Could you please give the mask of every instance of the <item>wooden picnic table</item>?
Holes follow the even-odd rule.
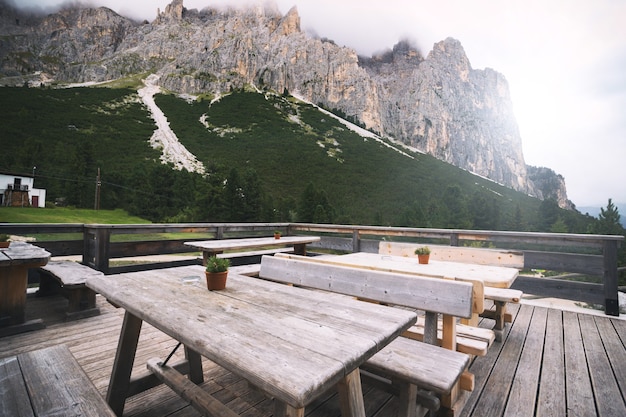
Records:
[[[50,253],[41,248],[25,242],[11,242],[10,247],[0,249],[0,337],[43,328],[44,325],[42,319],[26,320],[25,314],[28,279],[28,269],[45,265],[50,257]]]
[[[130,378],[142,321],[147,322],[182,343],[186,349],[190,379],[183,378],[186,384],[203,382],[199,354],[249,381],[253,385],[275,398],[275,416],[303,416],[305,406],[330,389],[337,387],[340,392],[343,416],[365,416],[358,367],[416,322],[416,313],[363,302],[345,296],[284,285],[229,272],[226,290],[208,292],[201,265],[87,278],[87,286],[106,297],[110,302],[126,310],[122,331],[107,395],[107,401],[118,415],[122,414],[125,400],[130,393],[137,393],[139,385],[145,389],[147,383]],[[166,373],[149,361],[153,371]],[[180,389],[181,396],[190,389]]]
[[[428,264],[419,264],[416,258],[360,252],[343,255],[338,255],[328,259],[335,259],[341,263],[364,267],[373,267],[398,272],[412,273],[427,276],[452,279],[475,280],[482,281],[485,286],[499,288],[509,288],[518,276],[519,272],[516,268],[445,261],[430,260]]]
[[[185,242],[186,245],[199,249],[203,252],[203,264],[206,265],[206,260],[210,257],[224,252],[230,250],[240,250],[271,247],[281,247],[294,245],[294,253],[301,255],[306,255],[306,245],[320,240],[319,236],[283,236],[278,239],[272,237],[250,238],[223,239],[215,240]]]
[[[504,328],[505,322],[509,322],[511,318],[506,309],[506,303],[521,298],[521,291],[509,290],[519,273],[517,268],[461,262],[443,261],[430,260],[428,264],[420,264],[415,257],[398,256],[372,253],[359,252],[344,255],[330,256],[321,256],[320,258],[346,265],[354,265],[355,267],[377,269],[392,272],[407,273],[430,277],[460,280],[474,283],[474,312],[471,319],[461,321],[472,326],[477,326],[480,315],[495,320],[496,339],[500,340],[502,336],[501,332]],[[495,305],[495,310],[485,311],[484,299],[492,299]],[[516,294],[507,294],[512,291]]]

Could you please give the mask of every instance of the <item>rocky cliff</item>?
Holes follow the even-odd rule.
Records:
[[[216,95],[249,85],[281,92],[287,91],[330,109],[336,109],[371,130],[402,142],[445,161],[523,192],[540,197],[542,193],[529,178],[522,151],[521,138],[512,109],[507,82],[502,75],[490,69],[478,70],[472,68],[460,42],[450,38],[437,43],[425,58],[407,42],[400,42],[388,53],[371,57],[359,57],[354,50],[336,45],[332,41],[309,36],[301,30],[299,13],[293,7],[284,17],[275,6],[256,6],[243,9],[185,9],[182,0],[175,0],[151,22],[133,22],[106,8],[71,8],[43,17],[21,15],[0,1],[0,84],[6,84],[32,74],[59,82],[98,82],[146,72],[158,73],[161,87],[177,92],[193,94],[208,93]]]

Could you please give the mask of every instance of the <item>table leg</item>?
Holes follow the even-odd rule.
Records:
[[[298,255],[305,256],[306,256],[306,244],[294,244],[294,253]]]
[[[211,257],[218,254],[222,253],[224,251],[203,251],[203,259],[202,263],[204,267],[205,266],[207,265],[207,260]]]
[[[117,416],[122,416],[125,403],[129,391],[131,374],[134,363],[139,337],[142,324],[142,320],[126,311],[124,319],[112,372],[110,381],[107,393],[106,400]]]
[[[365,412],[363,395],[359,367],[342,379],[337,385],[339,396],[341,413],[342,417],[365,417]]]
[[[273,417],[304,417],[304,408],[296,408],[292,407],[281,401],[275,400],[275,407]]]
[[[189,379],[196,384],[200,384],[204,382],[204,379],[202,367],[202,359],[200,354],[193,350],[185,346],[185,355],[187,360],[189,364]]]
[[[17,334],[28,331],[41,329],[45,327],[42,319],[38,319],[26,321],[26,302],[28,275],[28,267],[18,266],[11,266],[7,267],[0,267],[0,337]]]

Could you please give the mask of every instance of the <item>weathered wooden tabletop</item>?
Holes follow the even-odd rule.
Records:
[[[519,272],[516,268],[443,261],[431,261],[427,264],[419,264],[417,258],[396,256],[371,253],[359,252],[344,255],[340,255],[327,259],[331,261],[336,261],[346,265],[353,265],[363,267],[369,267],[396,272],[414,273],[426,276],[483,281],[485,286],[501,288],[509,288],[517,277]]]
[[[282,246],[300,244],[307,244],[319,241],[321,237],[315,236],[284,236],[279,239],[272,237],[250,238],[224,239],[185,242],[186,245],[200,249],[204,251],[219,252],[237,249],[246,249],[273,246]]]
[[[198,266],[183,267],[123,274],[87,279],[87,286],[106,297],[111,302],[173,337],[202,355],[246,379],[251,383],[293,407],[302,408],[334,385],[413,324],[416,319],[416,313],[358,301],[341,295],[298,288],[229,273],[226,290],[220,291],[207,291],[203,268]]]
[[[0,249],[0,266],[12,266],[26,264],[36,266],[45,265],[48,261],[51,255],[51,254],[44,249],[25,242],[11,242],[10,247]]]

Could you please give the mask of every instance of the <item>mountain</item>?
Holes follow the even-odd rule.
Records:
[[[87,8],[71,7],[47,16],[24,15],[1,2],[0,9],[0,85],[13,85],[29,81],[34,84],[100,82],[143,74],[157,73],[160,86],[170,91],[216,98],[228,92],[250,86],[263,90],[286,92],[339,114],[372,131],[518,191],[541,198],[545,192],[531,180],[523,156],[521,138],[512,108],[508,86],[504,76],[491,69],[473,70],[459,40],[449,38],[437,43],[426,57],[407,42],[400,42],[389,52],[371,57],[359,57],[353,49],[338,46],[330,40],[311,37],[301,30],[297,9],[293,8],[283,17],[275,5],[242,8],[187,10],[181,0],[175,0],[151,22],[134,22],[106,8]],[[566,195],[564,187],[549,193]]]
[[[99,201],[103,209],[122,208],[134,215],[156,222],[195,222],[286,221],[493,230],[548,231],[556,223],[575,233],[587,230],[591,219],[513,190],[422,153],[416,152],[367,132],[315,106],[285,95],[248,89],[233,91],[216,100],[162,93],[151,96],[159,111],[151,111],[145,100],[152,92],[116,84],[99,87],[53,88],[0,87],[0,148],[2,152],[0,171],[29,173],[36,166],[35,187],[46,189],[48,205],[57,203],[80,208],[93,207],[97,176]],[[203,168],[203,174],[173,168],[199,162]],[[176,142],[189,152],[179,152]]]

